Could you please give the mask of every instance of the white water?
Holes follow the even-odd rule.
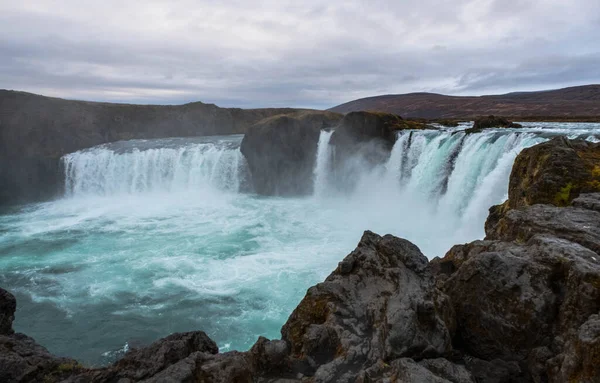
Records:
[[[259,335],[277,339],[282,324],[310,286],[324,279],[344,256],[353,249],[365,229],[397,235],[415,242],[428,257],[441,256],[454,244],[481,238],[488,208],[506,198],[507,183],[513,160],[521,149],[561,133],[596,138],[600,125],[553,125],[550,129],[531,124],[520,130],[493,130],[467,136],[454,130],[405,132],[400,135],[386,163],[373,168],[354,158],[354,190],[339,192],[328,131],[321,134],[314,171],[314,196],[305,198],[274,198],[257,196],[247,192],[246,165],[238,150],[241,137],[131,141],[101,146],[65,156],[67,197],[57,201],[25,206],[0,216],[0,285],[16,293],[19,303],[15,328],[33,337],[55,353],[77,357],[87,363],[106,363],[123,352],[124,348],[144,344],[176,331],[204,330],[224,349],[248,349]]]
[[[333,131],[322,131],[318,142],[317,151],[317,157],[315,162],[314,177],[314,196],[320,197],[324,195],[329,187],[330,178],[329,177],[329,172],[332,158],[331,148],[329,144]]]
[[[213,142],[195,142],[191,140],[172,139],[160,140],[161,146],[144,148],[145,141],[138,140],[105,145],[66,155],[63,159],[65,168],[66,192],[68,196],[135,194],[145,192],[171,192],[207,188],[213,188],[235,192],[239,191],[246,161],[236,146],[238,139],[224,138]]]

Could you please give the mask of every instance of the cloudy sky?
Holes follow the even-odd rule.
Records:
[[[600,0],[334,0],[324,1],[270,0],[263,1],[221,0],[178,0],[164,1],[106,0],[98,1],[76,0],[0,0],[0,87],[74,99],[153,103],[180,103],[199,100],[225,106],[255,107],[268,106],[288,106],[326,108],[357,98],[381,94],[427,91],[461,95],[544,89],[600,82]]]

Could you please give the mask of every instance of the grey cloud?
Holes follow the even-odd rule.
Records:
[[[63,97],[126,102],[177,103],[200,100],[226,106],[256,107],[287,106],[326,108],[355,98],[381,94],[428,91],[456,94],[479,94],[500,91],[540,89],[600,81],[600,46],[596,36],[600,35],[597,15],[600,8],[596,0],[576,0],[568,4],[554,0],[466,0],[441,2],[429,0],[395,2],[387,0],[330,2],[325,5],[315,0],[303,3],[269,0],[251,4],[244,1],[119,2],[112,0],[87,6],[73,0],[66,0],[62,9],[55,9],[45,0],[35,0],[26,4],[0,4],[0,87],[23,90]]]

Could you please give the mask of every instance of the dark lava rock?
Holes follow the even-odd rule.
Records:
[[[275,116],[261,121],[249,128],[241,144],[241,150],[248,163],[255,191],[260,194],[267,195],[304,195],[312,192],[313,184],[313,172],[318,142],[321,130],[333,127],[341,120],[342,116],[331,112],[302,112],[292,114]]]
[[[14,296],[9,292],[1,288],[0,289],[0,335],[9,335],[13,333],[12,325],[14,318],[14,314],[16,310],[16,300]]]
[[[414,121],[408,121],[397,115],[386,113],[361,111],[363,112],[352,112],[345,115],[339,127],[336,129],[331,138],[331,144],[335,146],[337,156],[342,158],[354,155],[361,152],[373,162],[382,162],[393,146],[396,140],[398,130],[415,129],[426,129],[431,128],[426,124]]]
[[[465,130],[465,133],[469,134],[474,133],[478,133],[485,129],[494,128],[521,128],[522,125],[510,121],[503,117],[491,115],[486,117],[480,118],[475,120],[473,127]]]
[[[513,166],[509,182],[509,198],[505,203],[491,207],[489,216],[486,222],[486,231],[493,231],[502,217],[511,209],[538,204],[549,204],[557,206],[567,206],[582,193],[600,192],[600,144],[592,143],[582,140],[570,140],[563,137],[556,137],[551,140],[523,150],[517,157]],[[590,202],[579,201],[580,206],[588,207]]]
[[[69,375],[80,367],[77,362],[71,359],[57,357],[51,354],[43,347],[39,345],[31,338],[23,334],[13,333],[12,324],[16,308],[16,301],[13,295],[0,287],[0,382],[33,382],[54,381]]]
[[[386,162],[390,155],[393,146],[397,138],[397,132],[401,130],[422,129],[430,129],[429,125],[416,121],[408,121],[397,115],[387,113],[362,111],[347,113],[339,126],[332,135],[330,143],[334,148],[335,152],[333,165],[336,170],[336,185],[344,190],[351,190],[357,180],[356,175],[361,173],[365,167],[372,167]]]
[[[457,327],[455,346],[467,353],[488,361],[495,359],[518,362],[524,369],[522,374],[524,378],[542,382],[597,382],[600,359],[597,320],[600,309],[600,215],[598,211],[577,207],[560,208],[548,205],[535,205],[508,211],[487,234],[486,240],[453,247],[443,259],[433,260],[438,275],[438,285],[451,298],[456,313]],[[600,202],[599,194],[581,195],[585,204],[594,206]],[[590,355],[591,359],[582,356]]]
[[[387,362],[397,358],[407,357],[420,359],[443,356],[451,352],[451,338],[454,327],[454,314],[446,296],[435,288],[435,283],[426,258],[413,243],[389,235],[382,237],[367,231],[363,236],[358,246],[325,281],[309,289],[307,294],[292,314],[282,329],[282,338],[290,345],[291,355],[295,367],[307,375],[314,375],[315,381],[339,382],[353,381],[359,372],[380,361]]]
[[[344,116],[343,120],[340,126],[334,133],[330,142],[337,147],[351,147],[365,143],[374,140],[378,141],[390,151],[396,140],[396,132],[402,128],[403,121],[402,117],[393,114],[374,112],[351,112]]]
[[[563,137],[557,137],[551,140],[523,150],[517,157],[514,164],[509,183],[509,191],[508,208],[515,208],[532,205],[538,203],[565,206],[582,193],[600,191],[600,144],[588,142],[584,140],[570,140]]]

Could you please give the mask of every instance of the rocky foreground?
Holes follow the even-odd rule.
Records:
[[[492,208],[486,226],[486,239],[455,246],[444,257],[429,261],[414,244],[404,239],[365,232],[356,249],[344,258],[325,281],[311,288],[282,328],[280,340],[259,339],[250,351],[219,353],[216,345],[203,331],[173,334],[145,348],[130,351],[123,359],[106,368],[89,369],[72,360],[51,355],[31,338],[12,331],[16,301],[10,293],[0,289],[0,381],[5,382],[420,382],[551,382],[600,382],[600,192],[600,145],[558,138],[523,151],[517,158],[511,176],[508,202]]]

